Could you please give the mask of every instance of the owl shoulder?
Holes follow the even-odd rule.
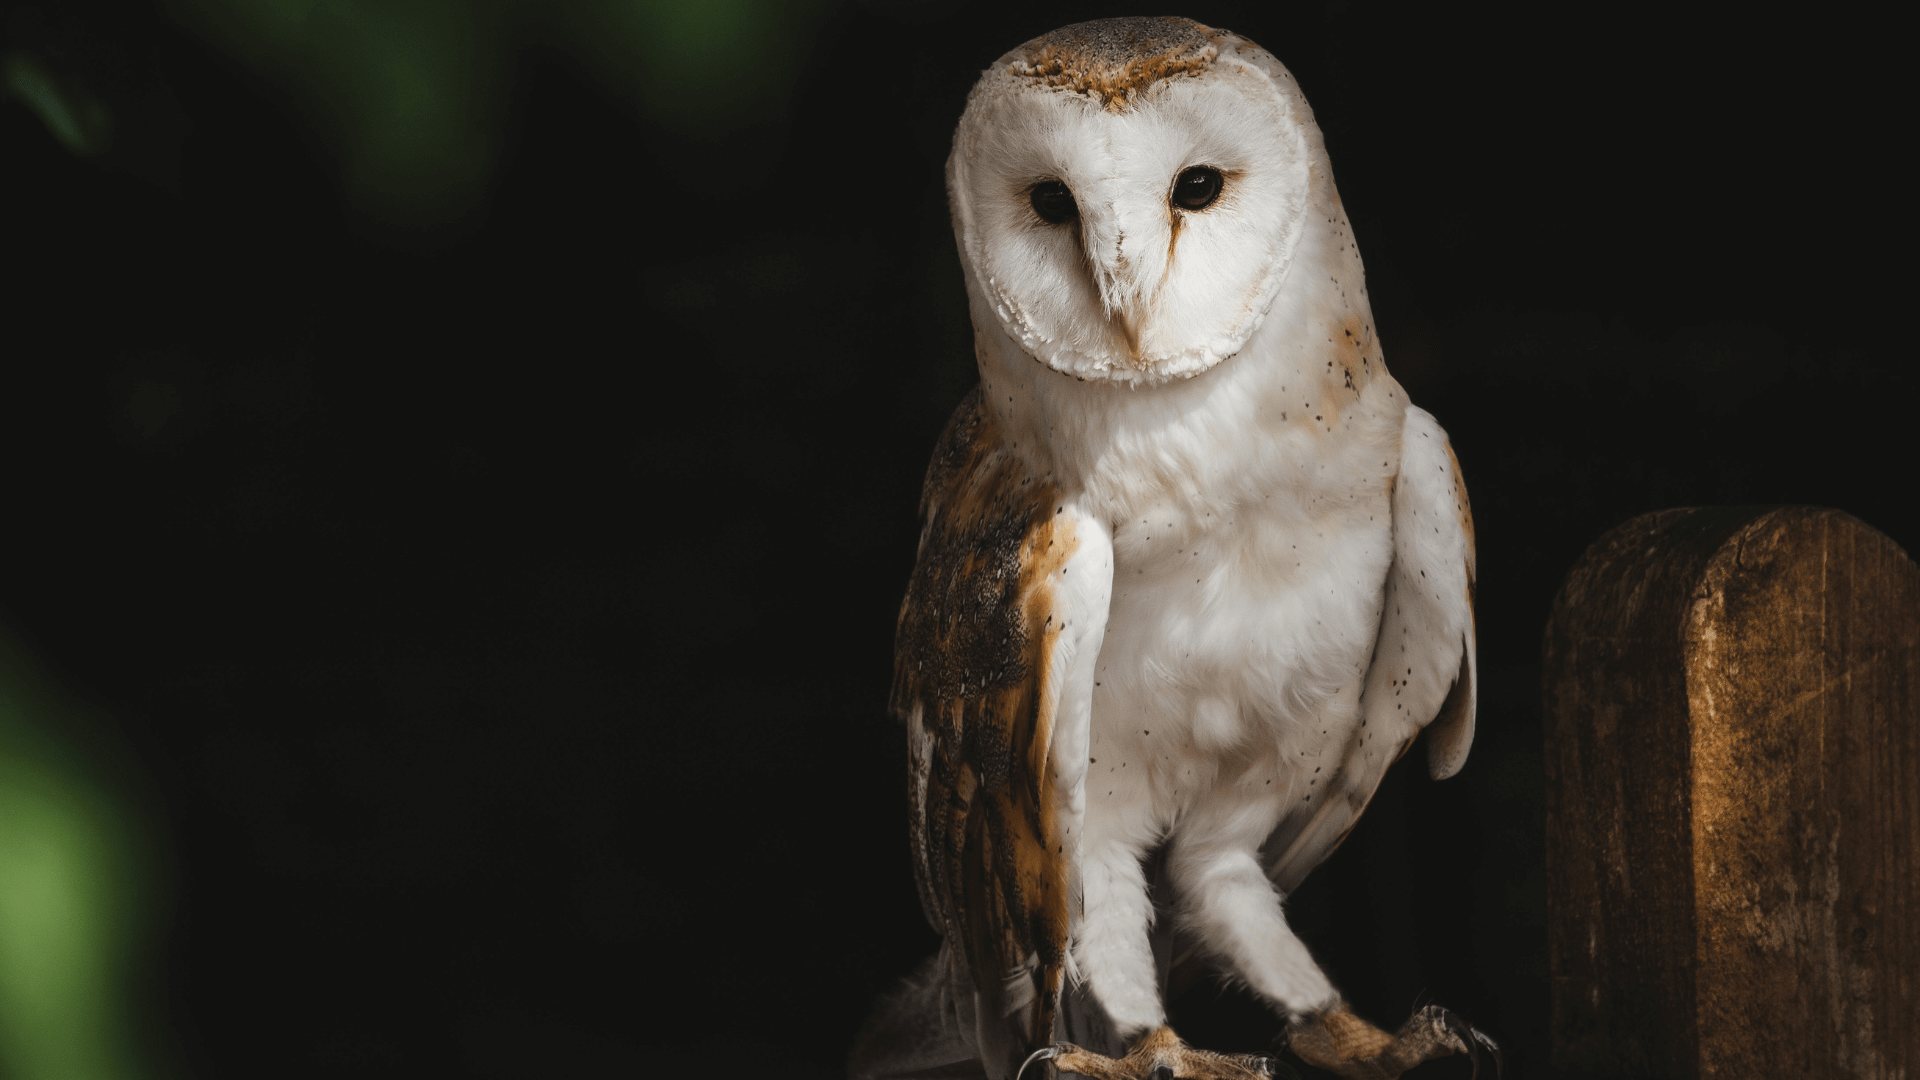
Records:
[[[1047,623],[1046,584],[1065,564],[1075,546],[1057,487],[1005,444],[977,388],[957,407],[933,453],[922,494],[920,549],[900,615],[896,643],[895,711],[905,713],[911,697],[920,700],[965,697],[1012,685],[1031,674],[1035,638]]]

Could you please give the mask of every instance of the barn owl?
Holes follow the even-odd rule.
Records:
[[[941,435],[924,487],[920,549],[898,624],[892,707],[909,728],[910,840],[923,907],[946,944],[932,964],[884,1005],[854,1056],[854,1076],[1031,1076],[1049,1070],[1110,1080],[1216,1080],[1273,1075],[1274,1059],[1191,1048],[1167,1026],[1163,997],[1170,969],[1198,962],[1242,982],[1287,1020],[1287,1045],[1304,1061],[1348,1078],[1390,1078],[1436,1055],[1497,1053],[1490,1039],[1442,1008],[1424,1008],[1390,1034],[1354,1014],[1287,923],[1282,899],[1347,836],[1391,765],[1424,729],[1433,776],[1461,769],[1472,738],[1475,705],[1474,544],[1465,486],[1445,433],[1387,373],[1369,308],[1361,263],[1318,128],[1296,82],[1273,56],[1240,36],[1181,19],[1118,19],[1067,26],[1012,50],[971,91],[946,170],[952,216],[965,274],[980,381]]]

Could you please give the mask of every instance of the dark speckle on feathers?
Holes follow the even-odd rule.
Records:
[[[1067,865],[1056,819],[1052,770],[1044,759],[1052,734],[1054,696],[1045,663],[1064,620],[1054,618],[1052,580],[1076,551],[1072,524],[1049,479],[1034,476],[999,438],[977,390],[960,404],[935,450],[923,492],[921,546],[898,621],[892,709],[904,721],[918,716],[922,732],[909,763],[910,816],[916,876],[929,919],[963,960],[990,1016],[999,1014],[1009,975],[1037,955],[1036,1008],[1022,1012],[1020,1036],[1035,1044],[1050,1034],[1062,983],[1067,933]]]
[[[1034,527],[1033,500],[994,490],[983,481],[1010,472],[998,454],[977,452],[984,417],[974,396],[964,403],[943,436],[930,467],[922,507],[924,525],[920,552],[901,614],[896,645],[897,668],[912,671],[918,693],[937,698],[975,698],[1027,677],[1026,629],[1019,599],[1023,544]]]

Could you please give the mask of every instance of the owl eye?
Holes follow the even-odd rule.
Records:
[[[1184,170],[1175,181],[1172,194],[1172,203],[1184,209],[1194,211],[1205,209],[1217,199],[1223,184],[1223,178],[1217,170],[1210,167],[1200,166]]]
[[[1041,181],[1030,190],[1030,202],[1037,215],[1049,224],[1062,224],[1077,217],[1077,205],[1069,188],[1062,181]]]

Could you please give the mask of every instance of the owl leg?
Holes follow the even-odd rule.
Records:
[[[1288,1075],[1274,1058],[1264,1055],[1222,1055],[1187,1046],[1166,1025],[1149,933],[1153,911],[1139,849],[1119,838],[1098,835],[1104,823],[1089,817],[1089,833],[1082,850],[1083,914],[1076,935],[1074,957],[1094,995],[1123,1037],[1133,1040],[1123,1057],[1108,1057],[1064,1042],[1038,1051],[1028,1061],[1017,1080],[1037,1077],[1046,1068],[1099,1080],[1253,1080]]]
[[[1458,1053],[1472,1057],[1476,1077],[1486,1056],[1500,1069],[1499,1050],[1490,1038],[1436,1005],[1419,1011],[1391,1035],[1353,1014],[1286,922],[1279,894],[1261,868],[1252,846],[1240,847],[1228,829],[1175,847],[1170,865],[1181,893],[1186,923],[1216,955],[1226,959],[1250,987],[1293,1021],[1287,1036],[1289,1048],[1306,1063],[1351,1080],[1391,1080],[1423,1061]]]
[[[1094,1080],[1272,1080],[1277,1077],[1293,1077],[1292,1071],[1268,1055],[1223,1055],[1191,1047],[1179,1039],[1169,1027],[1161,1026],[1140,1037],[1124,1057],[1112,1058],[1086,1051],[1066,1043],[1037,1052],[1027,1065],[1047,1061],[1060,1073],[1076,1074]]]
[[[1139,852],[1121,839],[1099,836],[1100,824],[1089,814],[1088,835],[1083,841],[1082,864],[1083,907],[1073,946],[1074,961],[1123,1040],[1164,1025],[1165,1018],[1149,934],[1153,912]]]
[[[1211,953],[1226,960],[1251,989],[1288,1015],[1312,1014],[1335,1006],[1340,996],[1287,923],[1278,893],[1260,865],[1251,842],[1245,846],[1200,840],[1181,843],[1172,850],[1170,866],[1182,901],[1183,921]]]

